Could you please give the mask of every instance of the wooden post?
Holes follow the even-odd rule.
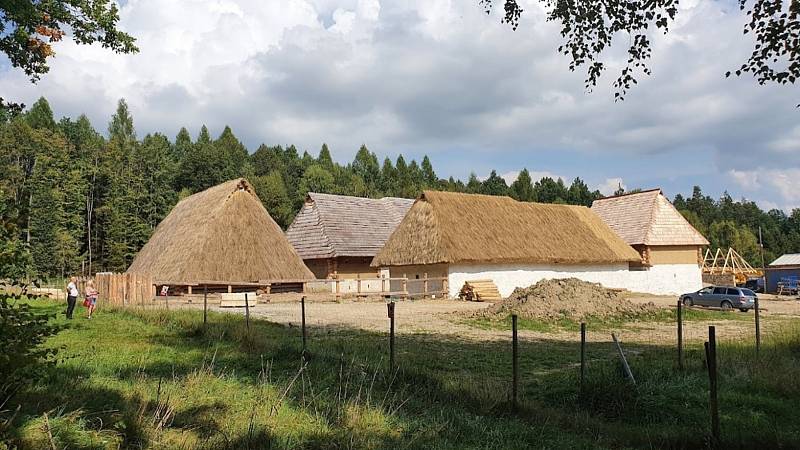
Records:
[[[401,285],[402,290],[403,294],[402,295],[406,296],[408,295],[407,284],[407,276],[404,272],[403,277],[403,279]]]
[[[705,344],[706,355],[709,379],[709,408],[711,419],[711,444],[712,448],[718,448],[720,443],[720,430],[718,404],[717,389],[717,368],[716,347],[715,326],[709,326],[709,340]]]
[[[423,297],[427,297],[428,289],[428,273],[426,272],[422,275],[424,276],[423,283]]]
[[[228,285],[228,293],[232,293],[232,286],[230,285]]]
[[[302,338],[302,357],[305,361],[307,358],[307,348],[306,344],[307,340],[306,327],[305,301],[306,297],[302,295],[301,300],[301,316]]]
[[[204,300],[203,305],[204,303],[203,321],[204,329],[207,328],[207,286],[204,286]]]
[[[335,293],[336,297],[339,297],[340,295],[340,282],[339,278],[336,278],[335,281]]]
[[[612,337],[614,344],[615,344],[622,362],[622,364],[627,376],[634,385],[635,383],[635,379],[629,366],[623,351],[619,342],[616,336],[613,332]]]
[[[245,292],[245,298],[246,318],[246,327],[248,334],[250,329],[249,320],[250,315],[249,312],[249,307],[248,294],[249,293]]]
[[[188,294],[191,295],[192,295],[193,291],[193,289],[191,285],[189,285],[188,288]]]
[[[755,304],[755,329],[756,347],[756,351],[757,355],[760,354],[761,337],[760,330],[760,313],[758,296],[756,295],[754,300]]]
[[[518,335],[517,320],[518,318],[516,314],[512,314],[512,387],[512,411],[517,411],[518,407]]]
[[[390,320],[389,348],[389,364],[390,372],[393,372],[395,368],[395,351],[394,347],[395,329],[395,302],[389,302],[387,305],[388,312],[388,316]]]
[[[581,396],[584,392],[585,380],[585,371],[586,361],[585,357],[586,353],[586,324],[583,322],[581,322],[580,329],[581,336],[580,359],[580,390]]]
[[[684,369],[683,336],[682,311],[683,302],[679,299],[677,303],[677,340],[678,362],[678,366],[679,370],[683,371]]]
[[[386,292],[386,280],[383,276],[381,279],[381,292],[384,293]]]

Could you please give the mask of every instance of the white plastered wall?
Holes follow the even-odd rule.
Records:
[[[543,279],[576,278],[586,281],[599,283],[606,287],[623,288],[636,292],[664,295],[675,295],[700,289],[702,285],[700,268],[695,264],[672,264],[656,265],[645,271],[629,271],[627,263],[619,264],[588,266],[569,266],[518,264],[451,264],[448,271],[450,296],[455,298],[466,280],[493,279],[501,295],[506,297],[517,287],[527,287]]]

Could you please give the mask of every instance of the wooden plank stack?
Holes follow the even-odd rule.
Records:
[[[460,292],[459,297],[465,300],[472,301],[486,301],[493,302],[502,300],[502,297],[495,284],[491,279],[484,279],[482,280],[472,280],[466,281]]]

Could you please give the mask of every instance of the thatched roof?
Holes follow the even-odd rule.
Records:
[[[256,195],[251,185],[244,179],[235,179],[190,196],[180,201],[159,225],[146,245],[142,248],[129,268],[128,272],[147,273],[157,280],[183,282],[217,281],[222,282],[252,282],[262,280],[289,280],[314,279],[313,275],[305,265],[286,239],[280,228],[271,218]]]
[[[341,256],[359,256],[372,257],[380,250],[412,205],[415,200],[390,197],[375,199],[338,195],[315,193],[309,193],[302,209],[295,218],[286,233],[288,240],[303,259],[340,257]]]
[[[542,264],[602,264],[639,261],[640,257],[636,251],[625,243],[595,215],[587,207],[521,202],[505,197],[430,191],[424,191],[382,249],[372,261],[373,266],[449,263],[519,263]]]
[[[650,246],[663,245],[682,245],[701,246],[710,244],[683,216],[666,198],[659,188],[641,192],[605,198],[594,201],[591,209],[626,242],[631,245],[646,245]]]

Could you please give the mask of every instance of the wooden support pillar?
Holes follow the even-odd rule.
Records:
[[[428,290],[428,273],[426,272],[422,275],[424,276],[423,285],[423,296],[427,296]]]
[[[192,295],[192,287],[190,284],[188,287],[188,294],[191,295]]]
[[[444,294],[443,294],[445,298],[449,298],[449,279],[445,276],[442,281],[443,290]]]
[[[228,293],[232,293],[232,286],[230,285],[228,285]]]
[[[407,274],[405,273],[403,273],[402,288],[403,289],[401,289],[404,296],[407,296],[408,294],[407,283]]]
[[[362,290],[362,283],[360,275],[360,274],[361,273],[357,274],[357,293],[360,294],[361,294]]]

